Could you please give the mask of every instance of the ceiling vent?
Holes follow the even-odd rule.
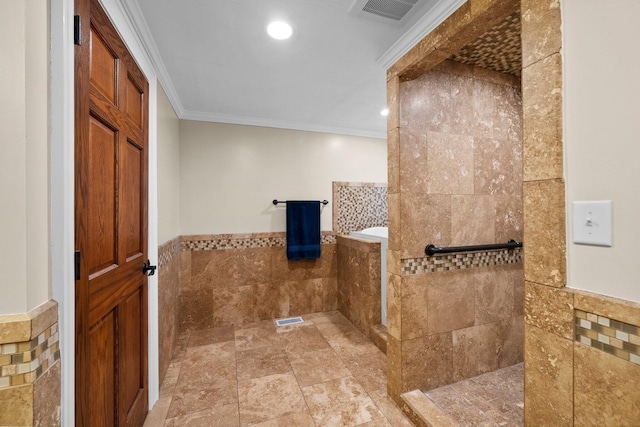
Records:
[[[422,0],[355,0],[349,9],[349,13],[355,16],[390,23],[400,23],[412,8]]]

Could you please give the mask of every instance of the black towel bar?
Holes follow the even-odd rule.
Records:
[[[524,246],[522,242],[518,242],[512,239],[505,243],[497,244],[475,245],[467,246],[437,247],[432,244],[427,245],[425,249],[425,254],[431,256],[437,254],[460,252],[464,252],[488,250],[507,249],[511,249]]]
[[[280,203],[287,203],[287,201],[279,201],[276,199],[274,199],[272,203],[275,205],[279,204]],[[326,200],[324,200],[319,203],[322,203],[323,205],[327,205],[329,202]]]

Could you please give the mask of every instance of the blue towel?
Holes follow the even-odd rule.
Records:
[[[286,222],[287,258],[293,260],[319,258],[321,253],[320,210],[320,201],[287,201]]]

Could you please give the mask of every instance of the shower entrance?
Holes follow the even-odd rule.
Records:
[[[438,389],[440,398],[448,385],[523,363],[524,333],[523,308],[524,293],[523,250],[518,248],[426,255],[424,246],[431,244],[440,247],[494,244],[523,239],[523,145],[521,80],[520,5],[518,1],[492,1],[481,5],[469,1],[389,69],[388,91],[390,102],[389,131],[389,195],[390,233],[401,237],[389,242],[388,339],[387,343],[389,395],[406,407],[417,407],[401,397],[410,391],[412,398],[428,399],[423,392]]]

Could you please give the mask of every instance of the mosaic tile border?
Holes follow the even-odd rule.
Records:
[[[338,182],[333,181],[333,230],[340,235],[348,234],[352,231],[358,231],[366,228],[382,226],[388,227],[388,185],[384,183]]]
[[[181,244],[181,250],[186,251],[213,250],[244,249],[249,248],[286,247],[286,238],[283,233],[273,233],[273,236],[239,237],[235,237],[227,235],[212,235],[207,238],[188,239],[189,237],[183,237]],[[323,234],[321,237],[321,244],[336,244],[336,237],[332,234]]]
[[[7,343],[0,345],[0,389],[25,384],[33,383],[45,373],[60,357],[58,324],[55,323],[35,338],[29,341],[14,343]]]
[[[177,237],[159,246],[158,251],[158,264],[159,268],[161,268],[168,264],[173,258],[179,254],[181,250],[181,246],[180,237]]]
[[[511,250],[505,249],[495,251],[485,251],[442,255],[428,256],[420,258],[410,258],[401,260],[401,270],[403,275],[409,275],[458,270],[473,268],[495,266],[499,265],[521,263],[523,260],[523,253],[522,248],[516,248]]]
[[[577,309],[574,309],[575,329],[575,341],[593,348],[600,350],[629,362],[640,365],[640,327],[595,314]]]

